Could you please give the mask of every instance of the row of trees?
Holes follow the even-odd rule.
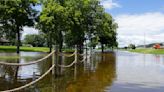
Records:
[[[102,52],[104,48],[104,44],[110,47],[112,47],[117,46],[116,35],[117,35],[116,30],[118,26],[117,25],[110,14],[106,13],[102,5],[100,5],[100,0],[8,0],[6,1],[0,1],[0,7],[1,5],[0,14],[0,29],[2,33],[1,36],[7,35],[11,35],[8,37],[12,37],[17,39],[17,53],[19,53],[20,39],[20,32],[23,31],[23,27],[26,26],[34,26],[41,31],[42,34],[47,38],[47,42],[50,49],[51,50],[53,44],[59,45],[59,49],[61,52],[64,42],[67,46],[71,47],[75,45],[77,45],[80,51],[82,50],[85,41],[88,40],[90,41],[90,46],[94,47],[99,43],[101,43],[102,48]],[[42,7],[42,11],[38,12],[34,7],[38,5]]]
[[[46,47],[47,46],[47,42],[46,44],[47,40],[45,38],[44,34],[28,34],[30,35],[26,35],[23,41],[24,45],[26,46],[39,47]]]

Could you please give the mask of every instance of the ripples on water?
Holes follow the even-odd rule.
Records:
[[[62,68],[56,67],[54,71],[55,71],[55,75],[50,74],[36,84],[24,90],[19,91],[22,92],[164,92],[164,55],[153,55],[147,54],[149,55],[133,53],[128,52],[116,51],[117,52],[112,52],[101,54],[102,53],[97,53],[93,55],[91,60],[85,61],[84,63],[80,63],[70,68]],[[52,58],[49,59],[34,65],[18,67],[14,67],[4,66],[0,65],[0,90],[4,90],[9,89],[23,85],[28,83],[33,80],[33,72],[35,72],[37,77],[38,77],[48,70],[51,65]],[[22,52],[20,58],[16,60],[0,60],[0,62],[15,62],[24,63],[29,62],[33,60],[36,60],[46,55],[45,53],[31,52]],[[58,57],[58,63],[63,64],[68,64],[72,62],[73,58]],[[1,56],[5,55],[11,56],[16,54],[13,53],[0,53]]]

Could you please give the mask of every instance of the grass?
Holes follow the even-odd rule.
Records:
[[[16,60],[20,58],[19,56],[9,56],[11,57],[7,56],[0,56],[0,60]]]
[[[140,53],[151,54],[164,54],[164,49],[156,49],[149,48],[145,49],[141,49],[129,50],[127,51]]]
[[[35,59],[33,58],[37,58],[39,57],[30,56],[20,56],[17,55],[13,56],[0,56],[0,60],[17,60],[21,58],[25,58],[24,59],[29,61]],[[40,57],[45,57],[43,56],[45,55],[41,56]]]
[[[49,52],[49,48],[45,47],[20,47],[20,51],[26,51],[39,52]],[[16,46],[0,46],[0,52],[16,52]]]
[[[63,49],[63,52],[71,53],[75,51],[74,49]]]
[[[49,48],[47,47],[20,47],[20,51],[33,52],[49,52]],[[0,52],[16,52],[16,46],[0,46]],[[9,56],[11,57],[7,56],[0,56],[0,60],[9,60],[18,59],[21,57],[19,56]],[[68,52],[71,53],[69,52],[74,52],[74,49],[63,49],[63,52]],[[32,58],[30,57],[22,57],[25,58]]]
[[[20,47],[20,51],[25,51],[30,52],[28,51],[35,52],[49,52],[49,48],[47,47]],[[16,52],[16,46],[0,46],[0,52]],[[74,52],[74,49],[63,49],[63,52]]]

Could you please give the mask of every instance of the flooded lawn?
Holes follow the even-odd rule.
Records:
[[[117,71],[116,73],[117,77],[112,86],[107,87],[107,90],[111,92],[164,92],[164,79],[163,81],[164,75],[164,55],[160,55],[142,54],[126,52],[116,52],[117,61],[116,59],[117,64],[116,67],[117,67]]]
[[[55,76],[50,73],[43,79],[36,84],[18,92],[164,92],[164,55],[149,55],[125,52],[119,51],[115,52],[111,52],[102,54],[101,53],[97,53],[93,55],[91,60],[86,61],[82,63],[79,63],[69,68],[55,67],[54,72],[55,70]],[[0,65],[0,91],[3,90],[10,89],[24,85],[28,83],[37,78],[43,74],[51,67],[52,63],[52,58],[50,58],[37,64],[26,66],[17,67],[15,66],[8,66]],[[29,52],[21,52],[20,58],[14,59],[4,59],[0,60],[0,62],[24,63],[32,61],[44,57],[47,53]],[[63,64],[68,64],[72,62],[74,58],[58,57],[58,63]],[[1,53],[0,56],[15,56],[15,53]],[[34,77],[33,72],[36,76]]]

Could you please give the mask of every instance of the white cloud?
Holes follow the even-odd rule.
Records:
[[[164,14],[159,12],[154,12],[156,13],[152,13],[136,14],[132,14],[134,15],[128,14],[120,15],[116,16],[116,22],[117,22],[119,26],[118,31],[118,40],[121,46],[125,46],[131,43],[139,45],[144,43],[144,33],[145,35],[146,43],[160,42],[164,42]]]
[[[121,7],[118,3],[114,2],[112,1],[114,0],[103,0],[101,1],[101,5],[103,5],[105,9],[108,9],[109,10],[116,7]]]
[[[22,35],[22,39],[24,39],[25,35],[30,34],[38,34],[39,32],[37,29],[29,27],[24,27],[23,30]]]

